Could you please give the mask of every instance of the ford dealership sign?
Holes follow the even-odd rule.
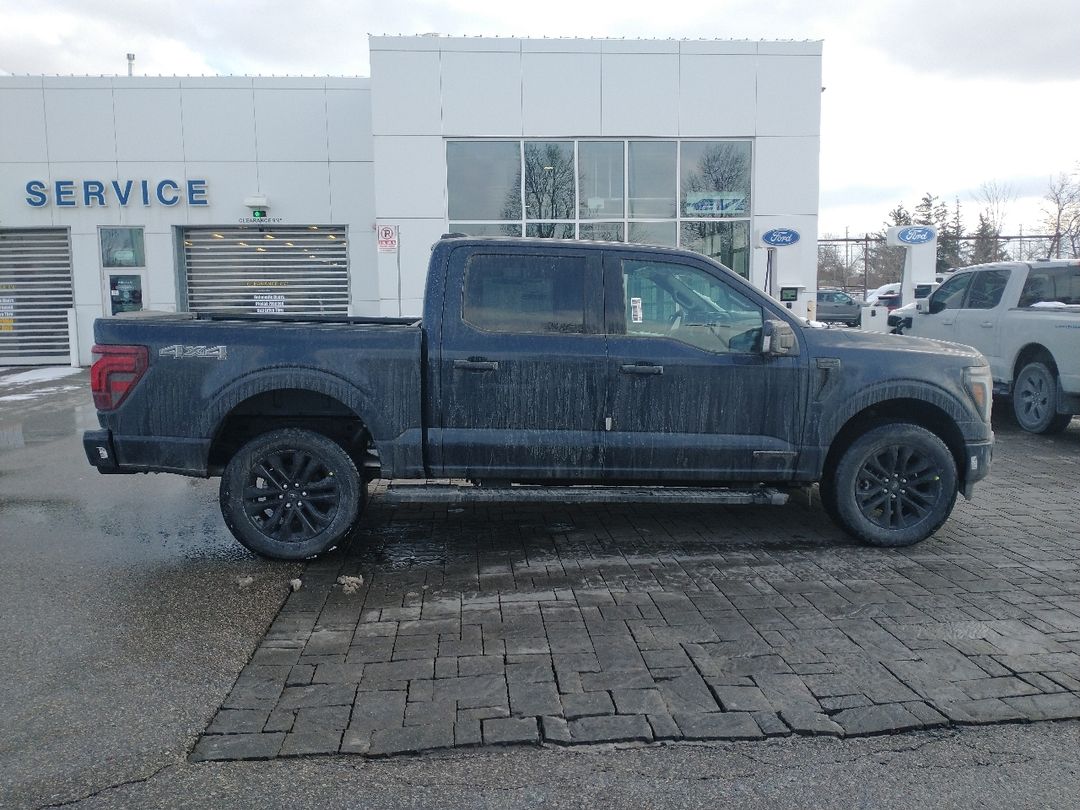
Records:
[[[902,243],[913,245],[925,244],[935,238],[936,234],[935,230],[931,227],[925,226],[913,226],[901,229],[897,235],[897,240]]]
[[[798,231],[790,228],[774,228],[763,233],[761,237],[763,243],[773,247],[787,246],[792,245],[800,241],[800,235]]]

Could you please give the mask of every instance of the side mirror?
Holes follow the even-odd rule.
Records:
[[[925,314],[929,313],[930,309],[929,304],[930,299],[928,297],[915,300],[917,312]]]
[[[793,356],[799,353],[798,342],[794,331],[790,324],[781,320],[770,319],[763,322],[762,353],[768,356]]]

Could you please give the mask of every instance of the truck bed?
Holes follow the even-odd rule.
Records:
[[[289,391],[304,392],[302,405],[312,419],[334,420],[345,415],[320,402],[320,397],[343,403],[362,419],[382,457],[391,465],[422,465],[421,394],[421,329],[418,319],[359,318],[342,316],[202,315],[177,314],[135,318],[103,318],[95,323],[95,341],[100,344],[147,346],[149,365],[140,382],[116,410],[99,412],[101,427],[111,431],[116,464],[201,476],[216,474],[212,451],[215,441],[228,440],[229,414],[256,411],[271,418],[276,408],[293,407]]]

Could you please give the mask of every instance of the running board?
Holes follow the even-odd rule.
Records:
[[[458,504],[482,502],[605,504],[616,503],[639,504],[776,505],[784,505],[788,500],[789,494],[772,487],[725,488],[649,487],[604,486],[544,486],[540,485],[478,486],[470,484],[442,484],[395,482],[390,484],[380,499],[390,503],[425,503]]]

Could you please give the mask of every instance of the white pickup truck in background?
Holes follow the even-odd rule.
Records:
[[[928,298],[920,300],[909,325],[903,324],[902,333],[966,344],[979,350],[990,362],[995,393],[1010,396],[1017,421],[1023,429],[1035,433],[1054,433],[1065,429],[1073,415],[1080,413],[1080,260],[986,264],[958,270]]]

